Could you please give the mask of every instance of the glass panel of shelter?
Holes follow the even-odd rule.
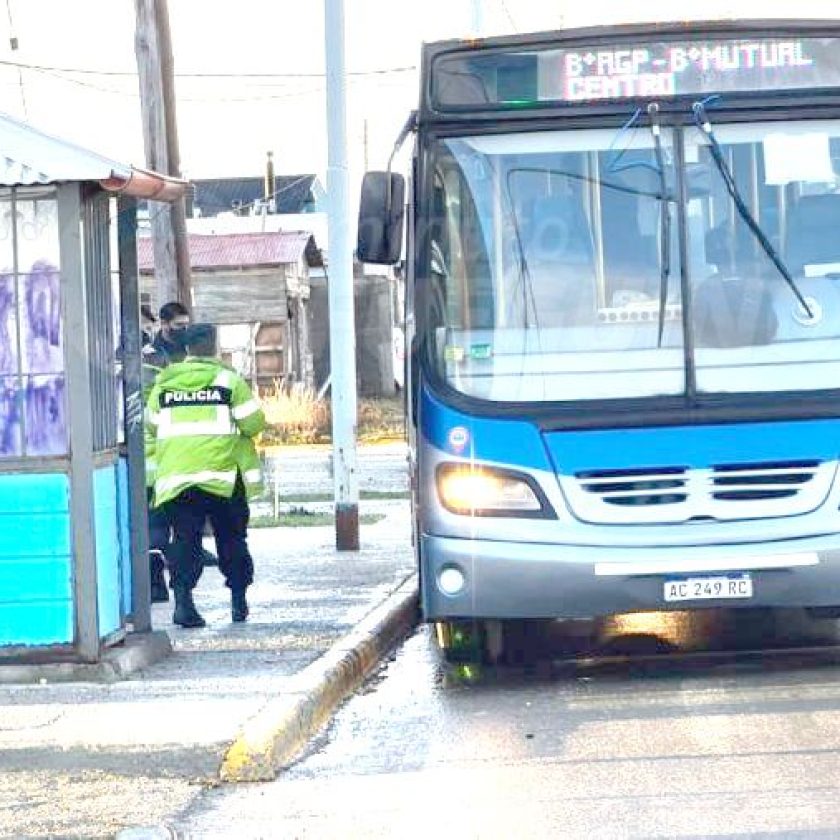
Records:
[[[60,288],[59,230],[55,190],[47,187],[7,188],[0,192],[0,457],[66,455],[68,446],[64,379],[64,361]]]

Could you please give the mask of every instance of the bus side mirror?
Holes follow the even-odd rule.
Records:
[[[405,179],[400,174],[378,171],[365,173],[362,185],[358,224],[357,255],[361,262],[385,265],[394,265],[399,262],[402,252],[405,197]]]

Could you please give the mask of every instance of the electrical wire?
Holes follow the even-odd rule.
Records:
[[[280,101],[323,92],[324,85],[297,90],[286,90],[282,92],[239,96],[216,95],[212,96],[177,96],[177,102],[213,103],[226,102],[241,102]],[[67,83],[109,94],[137,99],[140,95],[139,90],[126,90],[118,89],[75,78],[60,71],[31,68],[31,71]],[[393,85],[396,80],[391,80],[386,82],[378,82],[379,85]],[[353,79],[355,83],[362,79]]]
[[[14,25],[11,7],[11,0],[6,0],[6,5],[9,24],[10,46],[11,50],[16,50],[18,47],[17,39],[14,34]],[[22,69],[18,67],[18,81],[23,111],[24,119],[28,120],[28,110]]]
[[[175,72],[175,78],[209,79],[282,78],[291,79],[326,78],[326,72],[181,72]],[[59,73],[125,77],[137,77],[137,71],[98,70],[91,68],[73,68],[18,62],[3,58],[0,65],[30,70],[55,72]],[[377,76],[412,72],[417,70],[417,65],[410,65],[387,68],[381,68],[363,71],[349,71],[346,75],[354,77]]]

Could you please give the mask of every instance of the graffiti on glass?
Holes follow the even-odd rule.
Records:
[[[60,278],[58,268],[48,260],[36,259],[27,273],[19,273],[15,289],[15,275],[8,271],[0,275],[0,374],[4,377],[0,386],[0,456],[29,455],[59,455],[67,452],[67,426],[65,405],[60,298]],[[18,358],[18,329],[20,338],[22,358]]]
[[[17,345],[15,325],[14,306],[15,301],[14,278],[11,274],[2,274],[0,278],[0,375],[8,375],[17,373],[17,362],[16,349]]]

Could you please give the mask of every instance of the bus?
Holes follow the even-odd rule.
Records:
[[[406,390],[414,534],[423,619],[434,623],[444,655],[457,660],[465,644],[493,661],[503,655],[508,629],[523,620],[591,618],[619,613],[719,607],[804,608],[823,618],[840,614],[840,24],[827,21],[742,21],[625,25],[429,44],[423,49],[420,102],[397,143],[415,136],[409,179],[390,170],[365,174],[360,205],[358,255],[362,261],[389,265],[404,259],[406,276]]]

